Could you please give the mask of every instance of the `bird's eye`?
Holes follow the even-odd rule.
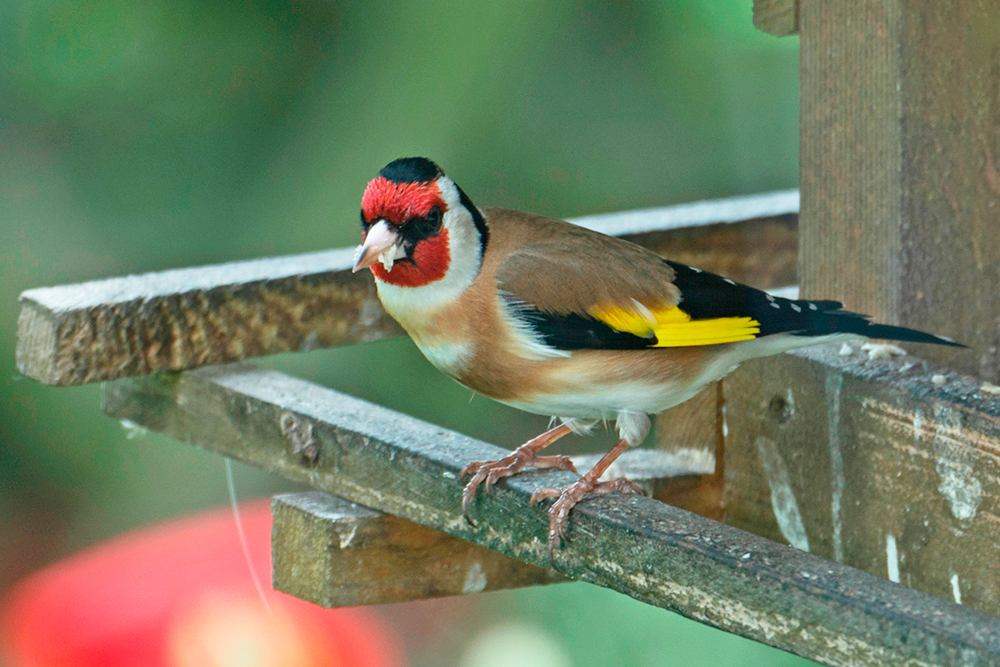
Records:
[[[414,235],[417,238],[425,238],[439,234],[442,224],[442,213],[439,207],[433,207],[424,217],[413,219]]]

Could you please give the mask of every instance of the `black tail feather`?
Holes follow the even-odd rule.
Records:
[[[846,311],[835,311],[831,313],[823,313],[832,321],[834,330],[830,333],[855,333],[869,338],[942,345],[958,347],[967,347],[948,338],[908,328],[870,322],[866,317]],[[795,335],[817,335],[807,332],[802,332]]]
[[[942,345],[958,347],[967,347],[948,338],[908,328],[871,322],[869,316],[849,311],[842,310],[844,304],[834,301],[787,300],[775,298],[774,302],[778,303],[782,308],[792,310],[792,304],[796,305],[806,317],[800,320],[803,328],[797,331],[785,331],[800,336],[820,336],[841,333],[857,334],[868,338]]]
[[[793,300],[771,295],[762,291],[680,263],[664,260],[676,273],[674,282],[681,292],[680,308],[695,320],[725,317],[751,317],[760,324],[759,337],[778,334],[787,334],[810,337],[823,336],[841,333],[855,334],[871,338],[966,347],[947,338],[902,327],[872,323],[869,316],[843,310],[843,303],[831,300]]]

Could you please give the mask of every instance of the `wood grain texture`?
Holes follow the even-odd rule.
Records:
[[[753,0],[753,23],[756,28],[766,33],[776,36],[788,36],[798,33],[798,20],[799,0]]]
[[[1000,279],[1000,171],[1000,1],[956,0],[945,2],[914,0],[802,0],[800,11],[801,170],[802,212],[800,231],[799,283],[806,298],[833,298],[844,301],[850,309],[874,315],[883,321],[946,335],[970,346],[968,351],[937,349],[920,350],[930,359],[996,381],[1000,376],[1000,300],[993,297]]]
[[[275,589],[328,608],[391,603],[559,582],[567,580],[556,571],[527,564],[494,551],[396,517],[361,506],[321,492],[276,495],[272,500],[273,531],[272,539],[273,584]]]
[[[557,565],[569,576],[607,587],[709,624],[828,664],[905,665],[971,664],[1000,666],[1000,619],[881,579],[641,496],[606,496],[588,500],[572,511],[568,541],[556,554]],[[544,508],[529,505],[530,494],[542,486],[559,486],[575,477],[557,470],[528,473],[499,483],[492,499],[479,498],[472,512],[478,526],[470,526],[461,518],[459,472],[468,461],[496,459],[503,450],[365,402],[276,373],[232,366],[115,381],[105,386],[104,410],[115,418],[124,419],[263,468],[345,498],[501,552],[533,565],[548,566],[545,538],[548,523]],[[317,454],[305,463],[281,428],[283,414],[291,413],[311,424]]]
[[[1000,582],[995,565],[1000,559],[1000,396],[992,385],[906,357],[873,361],[859,351],[842,357],[836,348],[821,347],[748,363],[725,381],[727,437],[725,520],[755,533],[799,545],[814,553],[884,577],[896,572],[903,584],[995,614],[1000,613]]]
[[[160,370],[177,370],[265,355],[352,343],[403,334],[400,328],[381,308],[370,275],[351,274],[352,250],[343,250],[276,258],[115,278],[76,285],[28,290],[21,295],[22,310],[18,322],[17,367],[19,372],[49,384],[81,384]]]
[[[15,363],[19,372],[46,384],[71,385],[145,374],[159,370],[179,370],[267,355],[368,341],[403,334],[399,326],[383,312],[369,272],[351,274],[352,249],[169,271],[25,291],[22,295]],[[676,259],[755,279],[761,287],[794,283],[795,226],[799,202],[795,191],[577,219],[577,223],[632,240]]]

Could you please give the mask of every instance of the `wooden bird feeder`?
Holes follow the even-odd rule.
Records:
[[[105,413],[310,485],[321,492],[279,496],[273,500],[274,586],[324,606],[371,604],[578,579],[604,586],[719,628],[831,665],[1000,665],[1000,386],[1000,204],[1000,5],[995,1],[878,0],[756,0],[753,23],[773,35],[799,34],[801,53],[801,194],[788,192],[579,219],[580,224],[628,238],[662,254],[769,290],[798,288],[804,298],[835,298],[882,321],[941,333],[969,345],[969,350],[919,348],[920,357],[871,355],[857,348],[815,348],[750,363],[658,420],[656,451],[631,452],[624,463],[668,505],[643,497],[599,497],[574,509],[569,542],[557,554],[558,572],[548,566],[545,511],[527,502],[535,487],[564,484],[570,475],[559,471],[515,477],[497,486],[494,502],[479,502],[475,528],[461,519],[459,470],[470,460],[499,458],[499,448],[295,378],[235,362],[262,355],[370,341],[403,333],[381,309],[368,273],[352,274],[350,249],[187,269],[24,292],[16,362],[21,373],[55,386],[103,381]]]

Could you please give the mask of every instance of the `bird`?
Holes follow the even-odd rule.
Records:
[[[569,433],[587,434],[596,423],[613,419],[620,439],[590,470],[565,488],[540,488],[531,498],[532,505],[551,498],[547,544],[551,561],[567,535],[570,510],[587,495],[641,492],[628,480],[599,481],[606,470],[624,451],[643,442],[651,426],[650,416],[682,403],[747,360],[837,340],[869,338],[960,346],[950,339],[902,327],[875,323],[867,316],[844,310],[840,301],[785,299],[707,271],[666,259],[638,245],[553,218],[501,208],[479,208],[431,159],[410,156],[389,162],[366,186],[361,201],[362,244],[358,247],[353,270],[371,269],[383,309],[401,325],[432,365],[475,392],[524,411],[553,417],[550,428],[496,461],[470,461],[461,476],[473,475],[462,491],[462,513],[471,524],[470,508],[480,485],[487,493],[499,480],[527,469],[555,468],[577,472],[569,457],[540,455],[541,450]]]

